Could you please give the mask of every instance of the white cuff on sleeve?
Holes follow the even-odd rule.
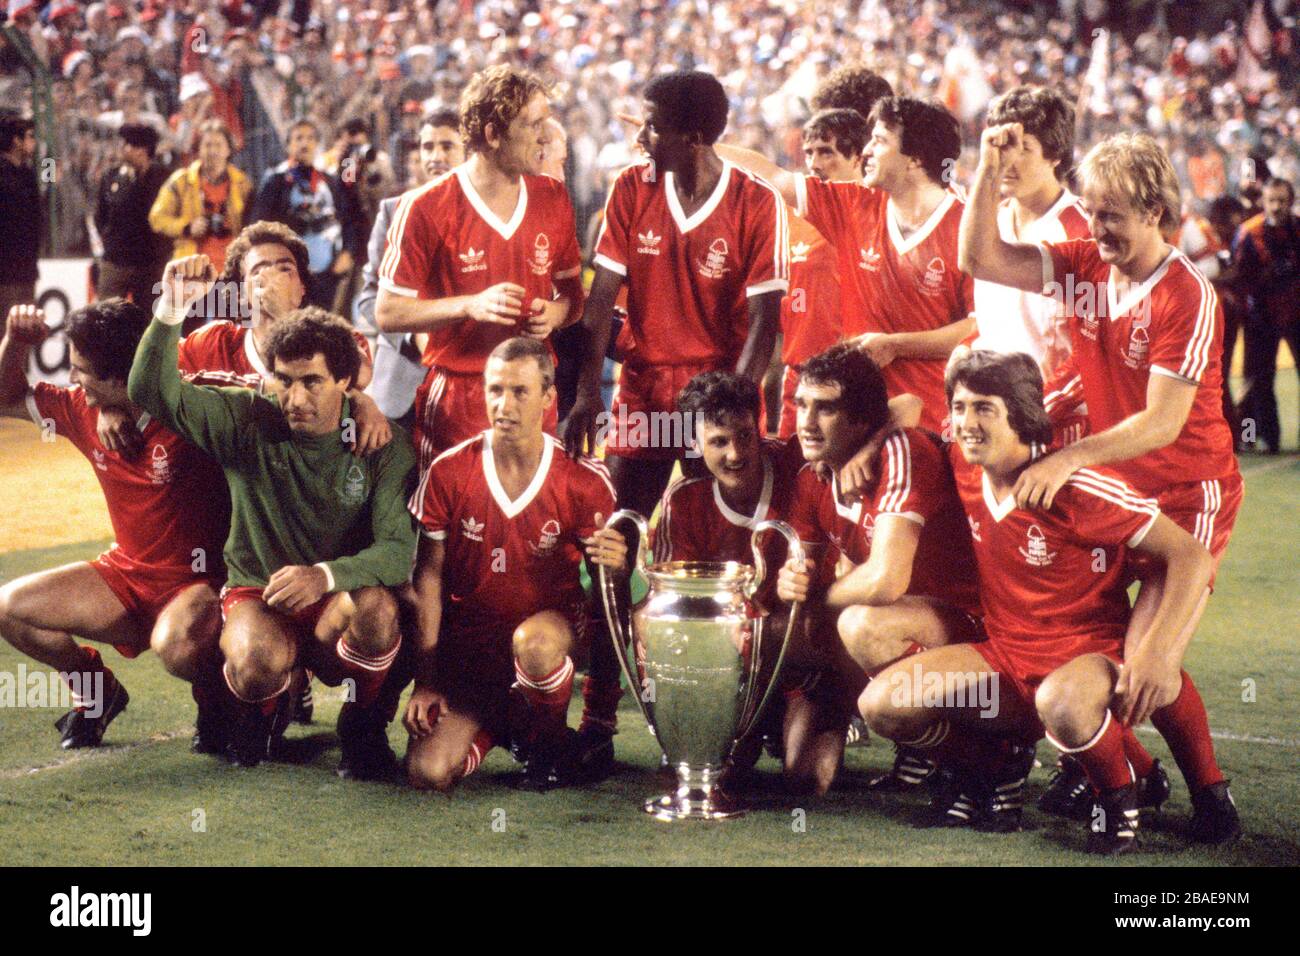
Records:
[[[335,578],[328,564],[324,562],[320,562],[313,566],[324,571],[327,579],[327,592],[333,592],[335,589]]]

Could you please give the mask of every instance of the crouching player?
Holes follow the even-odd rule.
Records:
[[[206,456],[129,400],[126,381],[137,344],[150,319],[141,306],[111,298],[72,312],[66,323],[73,386],[64,388],[40,382],[29,390],[25,375],[29,351],[48,334],[43,312],[31,305],[12,307],[0,345],[0,412],[32,418],[38,426],[68,439],[92,462],[106,502],[116,542],[98,558],[28,575],[0,588],[0,636],[29,656],[65,674],[74,707],[57,722],[64,749],[99,745],[109,723],[127,707],[128,694],[93,647],[77,645],[73,634],[112,645],[131,658],[152,647],[170,674],[191,681],[215,655],[219,624],[217,593],[224,575],[219,552],[230,518],[220,471]],[[106,448],[97,435],[98,411],[118,409],[138,427],[146,454],[132,458]]]
[[[490,429],[445,451],[432,462],[409,504],[422,529],[413,583],[418,606],[415,686],[403,721],[410,735],[406,765],[412,786],[448,791],[476,768],[493,745],[510,743],[527,758],[522,786],[543,790],[568,781],[567,764],[573,745],[565,720],[575,672],[569,650],[584,637],[589,611],[579,579],[582,546],[614,508],[613,487],[603,464],[589,458],[567,458],[561,445],[542,426],[555,401],[554,368],[546,343],[518,336],[500,343],[489,355],[483,375]]]
[[[128,383],[129,397],[217,460],[225,470],[233,512],[225,559],[229,576],[222,593],[224,669],[207,675],[209,690],[225,702],[226,720],[200,730],[208,750],[224,750],[239,765],[253,766],[268,756],[277,716],[288,717],[287,690],[294,668],[301,663],[332,687],[350,679],[350,694],[362,709],[375,699],[400,645],[393,588],[409,580],[416,533],[403,506],[413,472],[414,452],[400,430],[382,450],[358,459],[349,449],[347,392],[358,374],[359,356],[348,325],[319,309],[301,309],[278,322],[265,341],[270,397],[247,389],[198,386],[183,380],[177,368],[177,337],[187,306],[207,292],[213,278],[208,257],[196,255],[168,263],[155,316],[140,344]],[[355,734],[341,725],[342,770],[364,774],[394,760],[383,734]]]
[[[931,433],[913,428],[895,429],[881,372],[867,353],[842,343],[803,364],[795,394],[797,436],[807,465],[799,473],[791,519],[802,540],[826,546],[831,557],[840,556],[845,566],[839,576],[787,564],[780,573],[778,594],[787,600],[797,597],[809,601],[810,613],[821,616],[838,651],[842,676],[853,696],[885,666],[930,647],[981,639],[980,610],[970,536],[940,442]],[[893,789],[922,782],[934,769],[924,754],[900,746],[891,773],[871,781],[872,788]],[[851,460],[865,457],[872,477],[858,501],[846,501],[840,487],[839,471]],[[817,466],[830,467],[831,480],[820,479]]]
[[[1052,430],[1043,407],[1040,373],[1029,356],[976,351],[949,369],[948,384],[956,440],[950,454],[974,539],[988,640],[981,644],[938,648],[889,669],[864,697],[864,716],[879,733],[929,749],[943,761],[995,751],[998,737],[1034,738],[1045,730],[1050,742],[1082,763],[1100,796],[1090,818],[1087,850],[1105,854],[1125,853],[1135,847],[1140,784],[1125,753],[1122,731],[1154,716],[1177,699],[1182,683],[1180,671],[1191,620],[1212,571],[1212,558],[1203,547],[1121,479],[1102,471],[1080,468],[1058,492],[1049,511],[1018,509],[1013,491],[1020,473],[1041,455]],[[1132,615],[1126,594],[1124,564],[1127,549],[1135,549],[1163,566],[1167,585],[1145,629],[1126,647],[1125,636]],[[979,788],[981,771],[967,760],[959,766],[956,794]],[[939,706],[923,706],[921,687],[937,679],[948,692]],[[958,704],[975,699],[979,683],[995,688],[994,705],[980,710]]]

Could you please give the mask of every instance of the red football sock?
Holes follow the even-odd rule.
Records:
[[[531,731],[528,736],[534,740],[554,735],[564,725],[574,677],[574,664],[567,655],[561,665],[547,675],[534,678],[525,673],[517,659],[515,663],[516,684],[520,689],[532,712]]]
[[[117,681],[112,672],[104,663],[99,651],[94,647],[82,645],[80,649],[85,660],[74,672],[63,672],[61,676],[69,690],[73,708],[77,710],[94,709],[97,704],[100,708],[107,707],[109,694]]]
[[[400,638],[390,650],[379,655],[371,656],[358,651],[348,644],[346,635],[336,644],[336,652],[343,665],[344,679],[353,679],[355,687],[355,703],[361,707],[367,707],[375,702],[384,683],[387,674],[397,656],[401,646]]]
[[[1073,756],[1084,768],[1094,787],[1103,793],[1135,782],[1133,771],[1126,757],[1123,738],[1124,730],[1108,709],[1102,724],[1091,740],[1077,748],[1066,747],[1048,733],[1047,739],[1063,753]]]
[[[467,777],[476,770],[494,745],[494,741],[492,737],[486,730],[480,729],[474,738],[469,751],[466,756],[462,765],[461,778]]]
[[[925,646],[915,641],[910,641],[903,653],[891,660],[874,667],[867,672],[869,677],[873,678],[886,668],[901,660],[919,653],[926,650]]]
[[[1194,792],[1223,780],[1224,776],[1216,762],[1204,704],[1189,674],[1183,670],[1181,691],[1177,700],[1152,714],[1152,723],[1167,742],[1190,790]]]
[[[620,681],[616,676],[611,682],[588,674],[583,683],[583,697],[584,705],[580,728],[596,725],[612,734],[617,730],[617,710],[623,691]]]
[[[1123,744],[1125,755],[1134,772],[1136,778],[1141,779],[1147,776],[1154,766],[1154,759],[1137,739],[1132,728],[1124,727],[1123,732]]]

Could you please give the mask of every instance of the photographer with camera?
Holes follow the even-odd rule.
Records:
[[[166,256],[149,223],[150,209],[167,175],[166,170],[154,159],[160,136],[155,129],[143,123],[126,123],[117,131],[121,141],[120,162],[106,171],[100,183],[93,221],[104,246],[96,284],[98,298],[125,297],[129,294],[136,303],[147,308],[151,302],[152,290]]]
[[[233,137],[224,121],[211,119],[202,123],[198,130],[198,159],[172,174],[154,200],[148,222],[155,231],[174,240],[171,258],[177,259],[196,254],[207,255],[217,270],[224,268],[226,248],[244,226],[252,186],[247,175],[229,161],[235,147]],[[155,273],[150,285],[158,278]]]
[[[300,118],[290,125],[286,144],[287,160],[266,172],[258,189],[252,219],[275,221],[287,225],[305,241],[309,254],[309,271],[306,277],[308,303],[332,311],[340,281],[350,273],[358,257],[364,254],[364,222],[353,196],[337,178],[314,165],[321,135],[312,119]]]

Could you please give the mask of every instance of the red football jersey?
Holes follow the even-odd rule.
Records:
[[[1027,646],[1046,659],[1059,660],[1061,647],[1084,637],[1123,639],[1130,615],[1124,568],[1124,550],[1139,545],[1160,513],[1156,501],[1143,497],[1119,477],[1103,470],[1080,469],[1058,493],[1049,512],[1016,508],[1013,494],[998,502],[982,469],[967,463],[955,445],[949,450],[974,544],[985,611],[984,625],[991,639]]]
[[[957,267],[958,231],[964,203],[949,191],[924,225],[904,239],[886,192],[854,182],[825,182],[809,176],[796,177],[797,210],[836,247],[841,295],[844,337],[854,337],[867,332],[895,333],[929,331],[967,318],[974,310],[972,279]],[[882,370],[890,398],[907,392],[923,401],[921,425],[941,434],[948,415],[944,385],[945,359],[896,359]]]
[[[1062,409],[1081,400],[1087,403],[1089,428],[1094,435],[1145,409],[1150,374],[1166,375],[1197,387],[1193,406],[1178,438],[1168,445],[1128,461],[1112,463],[1110,467],[1142,493],[1155,494],[1173,484],[1228,477],[1238,471],[1231,432],[1222,412],[1222,311],[1211,283],[1175,248],[1150,277],[1119,300],[1108,264],[1101,261],[1094,239],[1042,244],[1044,289],[1062,299],[1069,315],[1072,357],[1046,387],[1049,411],[1055,417]]]
[[[788,366],[798,365],[837,343],[841,337],[840,293],[835,250],[817,230],[801,217],[791,214],[789,219],[790,233],[790,280],[789,293],[781,303],[782,363]]]
[[[729,366],[739,358],[749,329],[748,297],[789,288],[788,227],[785,204],[769,184],[727,162],[711,197],[688,219],[681,208],[671,171],[658,179],[647,162],[627,167],[616,180],[607,199],[594,262],[626,278],[628,319],[617,343],[625,360],[648,365],[687,364]]]
[[[545,436],[541,463],[528,489],[511,502],[499,481],[492,453],[492,434],[489,430],[442,453],[424,475],[408,505],[427,537],[445,542],[446,552],[443,573],[444,600],[454,603],[458,621],[513,624],[541,610],[566,608],[583,597],[578,575],[583,553],[582,539],[595,533],[597,513],[605,520],[615,509],[613,488],[604,464],[591,458],[570,459],[557,439]]]
[[[886,439],[873,465],[874,483],[853,506],[841,504],[837,478],[821,481],[810,464],[800,472],[790,521],[802,540],[833,545],[832,552],[840,552],[857,566],[869,559],[876,522],[884,515],[898,516],[922,525],[907,593],[938,598],[977,616],[981,613],[975,562],[970,535],[945,454],[937,437],[918,429],[903,429]]]
[[[134,459],[126,459],[104,447],[97,437],[98,410],[87,405],[81,387],[62,388],[39,382],[27,396],[28,411],[39,428],[53,423],[55,433],[68,439],[92,464],[105,498],[117,548],[136,564],[162,569],[193,569],[196,558],[195,549],[202,549],[206,566],[196,573],[221,573],[222,553],[230,522],[230,498],[220,466],[196,447],[145,413],[136,424],[143,437],[144,451]]]
[[[265,381],[271,374],[254,346],[254,340],[249,327],[223,319],[203,326],[182,340],[178,348],[178,367],[187,380],[200,385],[245,387],[261,392]],[[368,342],[361,332],[353,330],[353,336],[365,362],[370,363],[372,359]]]
[[[752,564],[751,536],[754,526],[766,519],[788,521],[791,498],[796,486],[796,477],[804,462],[797,441],[763,440],[762,447],[764,477],[760,499],[752,515],[740,514],[728,506],[715,479],[708,476],[680,479],[667,488],[661,504],[661,518],[654,535],[654,560],[732,561]],[[764,542],[764,556],[769,565],[768,574],[772,577],[785,560],[786,544],[779,534],[771,533]]]
[[[523,175],[517,205],[509,221],[502,221],[479,195],[470,180],[464,164],[403,195],[395,211],[379,273],[380,286],[392,293],[426,300],[476,294],[498,283],[511,282],[524,288],[524,311],[535,298],[554,299],[556,283],[564,283],[573,310],[581,310],[580,261],[573,208],[563,184],[544,175]],[[502,341],[522,333],[523,318],[514,326],[461,320],[430,331],[422,361],[459,373],[482,373],[490,352]]]

